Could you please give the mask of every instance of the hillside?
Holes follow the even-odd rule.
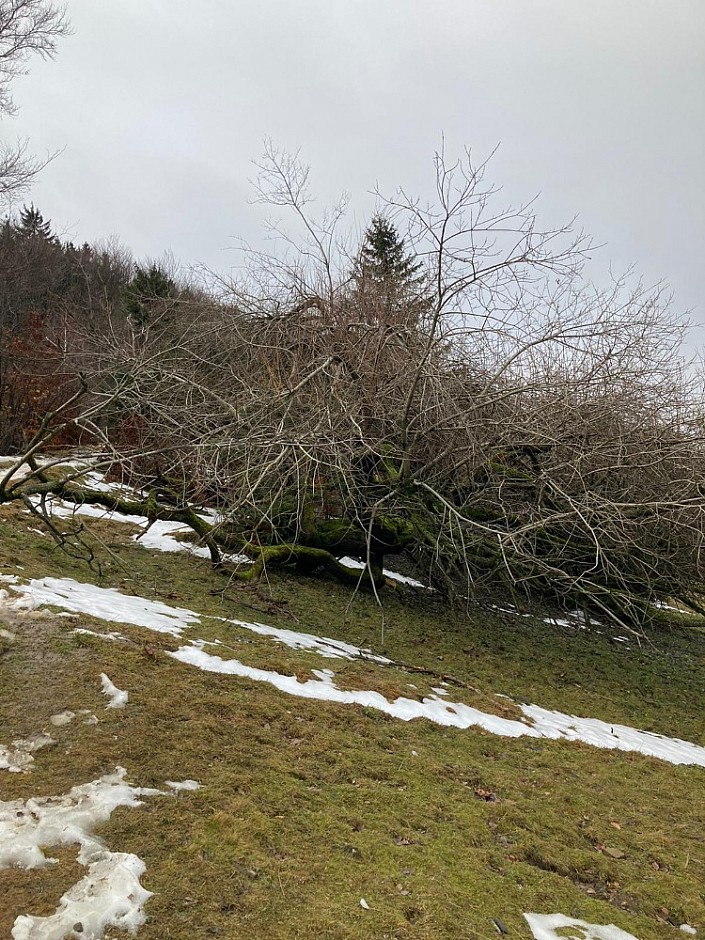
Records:
[[[325,578],[302,579],[282,568],[257,585],[228,582],[180,538],[179,526],[151,526],[86,506],[74,518],[95,555],[91,567],[59,550],[19,503],[2,507],[0,532],[0,936],[13,938],[120,937],[132,927],[142,940],[173,938],[399,938],[481,940],[502,934],[526,940],[573,936],[606,940],[655,940],[705,930],[705,631],[678,613],[640,641],[603,624],[538,609],[518,609],[501,598],[462,612],[449,610],[434,592],[392,578],[384,597],[384,622],[373,597]],[[59,529],[74,511],[56,501],[53,512]]]

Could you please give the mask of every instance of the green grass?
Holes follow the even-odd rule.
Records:
[[[51,732],[57,744],[38,753],[30,775],[0,775],[0,799],[59,793],[124,765],[133,784],[160,787],[166,779],[196,778],[203,786],[199,792],[149,799],[141,809],[118,809],[102,833],[110,849],[136,852],[147,863],[144,885],[154,893],[141,939],[220,937],[254,940],[308,940],[313,938],[486,940],[498,936],[491,918],[500,918],[512,937],[530,940],[522,912],[562,913],[595,923],[614,923],[643,940],[681,936],[667,920],[705,927],[705,770],[567,742],[501,738],[476,730],[445,729],[425,721],[403,723],[371,710],[289,697],[264,684],[201,672],[166,656],[176,641],[138,628],[118,627],[131,641],[123,645],[72,635],[75,622],[40,612],[0,620],[18,639],[0,649],[0,742],[44,729],[55,712],[91,708],[101,720],[94,728],[76,721]],[[380,613],[373,600],[328,581],[279,576],[257,587],[228,584],[202,561],[147,551],[129,542],[129,526],[91,524],[99,549],[101,572],[91,571],[27,529],[35,524],[17,509],[4,509],[0,522],[0,573],[74,577],[222,617],[236,617],[343,639],[384,653],[409,668],[380,667],[297,652],[233,626],[206,620],[188,635],[223,638],[246,664],[306,677],[312,668],[334,668],[339,686],[376,689],[389,697],[423,695],[445,675],[452,699],[496,711],[494,692],[568,712],[624,723],[705,744],[705,635],[683,624],[661,628],[639,646],[614,643],[610,632],[576,631],[542,622],[546,612],[522,619],[478,607],[461,617],[428,593],[392,588],[385,599],[384,648]],[[57,867],[43,872],[0,871],[0,936],[8,936],[17,913],[51,913],[61,894],[83,871],[68,850]],[[123,711],[106,710],[99,681],[102,671],[131,696]],[[106,625],[81,616],[80,623],[105,631]]]

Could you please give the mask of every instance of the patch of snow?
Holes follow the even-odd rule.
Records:
[[[19,456],[6,456],[0,457],[0,480],[6,477],[11,469],[13,474],[9,477],[8,485],[13,485],[24,480],[34,472],[23,459]],[[43,457],[35,455],[36,464],[41,469],[46,469],[54,467],[61,467],[73,472],[85,469],[90,465],[84,460],[70,457]]]
[[[99,722],[98,718],[88,709],[82,709],[78,711],[80,715],[89,716],[84,719],[84,724],[89,725],[97,725]]]
[[[581,625],[571,620],[563,618],[544,618],[542,622],[549,625],[561,627],[565,628],[576,627],[581,627]]]
[[[17,583],[19,579],[17,575],[6,575],[0,574],[0,582],[12,584]]]
[[[209,549],[205,546],[199,546],[187,541],[182,541],[174,537],[177,534],[186,534],[192,531],[189,527],[177,522],[166,522],[156,521],[142,533],[132,536],[133,540],[145,548],[169,553],[176,552],[187,552],[192,555],[209,560],[211,557]],[[245,555],[233,553],[222,553],[222,560],[227,563],[238,564],[252,564],[252,560]],[[130,522],[134,517],[125,516],[123,521]]]
[[[550,739],[563,739],[580,741],[599,748],[613,749],[644,754],[675,764],[685,764],[705,767],[705,748],[690,742],[653,733],[618,724],[611,724],[598,719],[578,717],[544,709],[537,705],[521,704],[520,708],[533,723],[533,727],[540,732],[541,736]]]
[[[286,629],[277,628],[256,622],[252,623],[236,619],[228,619],[226,623],[230,623],[260,635],[270,637],[293,649],[314,650],[325,658],[337,658],[356,659],[363,658],[381,664],[391,664],[390,659],[374,654],[370,651],[339,640]]]
[[[177,792],[182,791],[194,791],[200,789],[200,785],[197,781],[190,779],[186,779],[182,781],[174,781],[166,780],[165,783],[168,787]]]
[[[651,606],[658,609],[666,610],[681,613],[685,612],[681,608],[674,606],[668,604],[660,600],[656,600],[651,602]]]
[[[303,698],[324,700],[344,704],[355,704],[375,709],[405,721],[417,718],[427,718],[440,725],[463,728],[476,725],[498,734],[509,736],[529,735],[539,737],[540,733],[519,722],[484,713],[467,705],[450,703],[435,697],[426,698],[421,701],[400,697],[391,702],[378,692],[361,690],[341,690],[335,686],[333,672],[320,670],[313,671],[317,678],[301,681],[295,676],[287,676],[274,672],[247,666],[237,660],[224,660],[220,657],[208,654],[197,644],[180,648],[168,654],[179,661],[196,666],[202,670],[236,676],[270,684],[282,691]]]
[[[681,931],[691,935],[697,935],[697,930],[689,924],[685,924],[681,924],[679,928]]]
[[[132,487],[118,482],[107,482],[104,473],[92,470],[84,474],[78,482],[82,485],[89,486],[93,491],[129,498],[141,498],[141,494]]]
[[[521,613],[514,605],[510,604],[507,606],[503,606],[492,604],[488,604],[490,609],[516,616],[526,618],[532,618],[534,615],[530,613]]]
[[[359,902],[361,908],[369,911],[370,909],[368,902],[363,898],[361,898]]]
[[[42,733],[30,737],[26,739],[19,739],[13,740],[11,748],[0,744],[0,770],[7,770],[12,773],[24,773],[29,771],[34,761],[33,754],[38,750],[54,742],[49,735]]]
[[[426,588],[427,586],[418,580],[384,568],[383,575],[388,578],[397,582],[411,586],[421,588]],[[349,568],[362,571],[367,567],[366,563],[348,556],[344,556],[338,559],[339,563]]]
[[[318,678],[301,681],[296,677],[248,666],[234,659],[228,660],[204,652],[202,640],[168,654],[178,661],[195,666],[205,671],[235,676],[269,684],[283,692],[302,698],[323,700],[343,704],[354,704],[375,709],[405,721],[424,718],[443,726],[465,729],[476,726],[500,736],[576,740],[600,748],[632,751],[659,758],[674,764],[691,764],[705,767],[705,748],[688,742],[594,719],[576,717],[530,705],[519,705],[531,724],[483,712],[463,703],[454,703],[434,695],[418,701],[402,697],[390,701],[378,692],[362,690],[341,690],[335,685],[331,671],[316,671]]]
[[[44,917],[28,915],[21,915],[16,918],[12,933],[13,940],[62,940],[67,937],[86,937],[95,940],[104,936],[107,928],[111,927],[134,934],[146,921],[143,906],[153,894],[141,885],[140,880],[146,869],[144,862],[135,854],[113,852],[103,849],[92,857],[82,850],[78,857],[79,861],[88,866],[88,873],[62,896],[55,914]],[[75,930],[80,923],[81,930]]]
[[[178,637],[185,628],[201,621],[197,614],[187,609],[169,606],[160,601],[155,601],[136,596],[125,595],[113,588],[103,588],[66,578],[62,579],[47,577],[40,579],[33,579],[26,584],[12,585],[11,590],[21,596],[10,601],[10,606],[16,609],[28,608],[35,609],[41,605],[53,605],[75,613],[83,613],[108,621],[135,625]]]
[[[432,691],[437,695],[442,696],[446,696],[449,694],[446,689],[439,687],[432,687]]]
[[[60,727],[70,723],[75,716],[75,713],[69,710],[64,710],[66,711],[50,716],[49,722],[56,727]]]
[[[134,787],[124,782],[125,770],[117,767],[116,773],[74,788],[62,796],[0,802],[0,869],[15,866],[26,869],[39,869],[57,862],[44,854],[46,849],[74,844],[80,845],[77,861],[88,869],[87,874],[63,895],[54,914],[47,917],[21,915],[16,918],[12,933],[13,940],[57,940],[76,935],[75,924],[82,924],[80,935],[99,940],[108,927],[134,932],[145,923],[143,905],[151,895],[139,882],[146,866],[137,855],[109,851],[93,831],[107,821],[118,806],[135,807],[141,805],[140,796],[160,796],[163,791]]]
[[[193,531],[188,526],[180,522],[158,520],[151,522],[146,516],[126,514],[97,505],[87,504],[76,504],[56,498],[46,501],[51,515],[60,518],[71,518],[75,516],[83,516],[109,522],[128,524],[139,527],[142,531],[132,536],[132,540],[145,549],[169,553],[186,552],[197,557],[210,559],[210,553],[207,547],[196,545],[188,541],[183,541],[175,537],[178,534],[184,535]],[[222,560],[234,564],[253,563],[246,555],[223,553]],[[30,497],[35,505],[39,506],[40,502],[39,497]],[[106,484],[108,491],[112,491],[112,484]],[[139,497],[134,491],[130,491],[131,495]]]
[[[88,635],[115,642],[126,641],[128,640],[123,634],[116,632],[101,633],[85,628],[75,628],[72,632],[73,634],[82,635]]]
[[[428,589],[427,585],[411,577],[387,569],[383,569],[384,576],[399,583],[414,587]]]
[[[567,940],[567,934],[557,932],[568,928],[580,930],[580,934],[571,934],[569,940],[637,940],[637,938],[612,924],[608,925],[594,925],[578,919],[567,917],[561,914],[545,915],[526,913],[524,915],[534,936],[535,940]]]
[[[105,673],[101,673],[101,684],[103,693],[110,698],[110,702],[106,706],[106,708],[122,708],[127,704],[129,695],[127,691],[120,690],[116,687]]]

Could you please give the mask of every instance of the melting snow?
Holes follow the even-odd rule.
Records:
[[[69,710],[50,716],[49,722],[56,727],[60,727],[70,723],[75,716],[75,713]]]
[[[236,619],[229,619],[225,622],[233,624],[260,635],[273,638],[293,649],[313,650],[326,658],[343,658],[350,659],[363,658],[381,664],[391,664],[390,659],[374,654],[370,651],[341,641],[325,637],[321,637],[306,633],[272,627],[264,624],[247,622]]]
[[[146,516],[126,514],[97,505],[85,504],[74,504],[54,497],[48,503],[50,514],[60,518],[70,518],[76,515],[99,519],[104,521],[128,524],[139,527],[142,531],[132,536],[132,540],[137,542],[142,548],[169,553],[186,552],[195,556],[210,559],[210,553],[207,547],[195,545],[191,542],[179,540],[176,535],[183,535],[193,532],[188,526],[180,522],[158,520],[151,522]],[[223,554],[223,560],[235,564],[244,563],[251,564],[251,560],[246,556],[238,554]],[[115,487],[123,484],[105,484],[102,491],[113,492]],[[37,497],[31,497],[34,504],[39,507],[40,502]],[[127,495],[138,495],[128,489]],[[200,515],[205,519],[205,514]],[[212,521],[208,516],[207,521]]]
[[[103,693],[109,697],[110,701],[105,708],[122,708],[128,703],[128,692],[121,690],[116,687],[105,673],[101,673],[101,684]]]
[[[0,480],[3,479],[14,465],[15,467],[9,482],[13,484],[27,477],[32,471],[28,464],[23,461],[19,455],[15,456],[0,456]],[[34,459],[38,467],[43,468],[54,466],[61,466],[72,467],[77,469],[82,466],[69,458],[45,457],[35,456]]]
[[[462,703],[454,703],[436,696],[427,697],[421,701],[400,697],[391,702],[378,692],[362,690],[342,690],[336,687],[331,671],[314,673],[320,678],[301,681],[296,677],[247,666],[235,659],[227,660],[204,652],[202,642],[196,642],[190,646],[184,646],[169,655],[181,662],[196,666],[202,670],[236,676],[270,684],[281,691],[298,697],[323,700],[343,704],[354,704],[375,709],[405,721],[423,717],[440,725],[465,729],[475,725],[500,736],[577,740],[600,748],[632,751],[659,758],[674,764],[692,764],[705,767],[705,748],[688,742],[594,719],[576,717],[530,705],[519,705],[531,724],[486,713]]]
[[[166,786],[177,792],[182,791],[194,791],[200,789],[200,784],[196,781],[192,779],[186,779],[180,782],[167,780],[165,782]]]
[[[137,797],[161,795],[163,791],[133,787],[125,782],[125,769],[117,768],[116,773],[74,788],[62,796],[0,802],[0,868],[16,866],[26,869],[38,869],[57,862],[43,853],[47,848],[79,844],[78,862],[87,868],[87,874],[63,895],[54,914],[47,917],[21,915],[16,918],[12,934],[13,940],[57,940],[76,935],[76,924],[81,923],[80,935],[100,939],[108,926],[134,933],[145,922],[144,903],[152,895],[139,884],[146,865],[135,854],[111,852],[94,833],[95,828],[107,821],[118,806],[136,807],[142,804]]]
[[[38,734],[26,739],[18,739],[13,741],[11,747],[0,745],[0,769],[7,770],[12,773],[23,773],[28,771],[34,761],[32,754],[41,748],[53,743],[53,739],[48,734]]]
[[[83,475],[80,481],[81,485],[85,485],[98,492],[112,494],[129,498],[139,498],[141,494],[132,487],[118,482],[107,482],[105,478],[105,474],[97,471],[89,471]]]
[[[302,682],[295,677],[247,666],[235,659],[227,660],[204,652],[205,641],[197,641],[170,654],[176,659],[204,670],[238,676],[269,684],[286,693],[300,697],[369,707],[406,721],[423,717],[440,725],[461,728],[476,726],[502,736],[576,740],[602,748],[636,752],[677,764],[691,764],[705,767],[705,747],[681,740],[595,719],[577,717],[531,705],[519,705],[527,721],[513,720],[486,713],[462,703],[454,703],[435,695],[419,701],[401,697],[390,702],[378,692],[362,690],[342,690],[337,688],[329,671],[318,673],[319,678]],[[44,578],[9,587],[22,597],[11,603],[29,605],[50,604],[114,621],[129,623],[177,636],[187,627],[201,621],[197,613],[139,597],[127,596],[112,588],[101,588],[67,579]],[[305,649],[315,649],[323,655],[360,655],[359,648],[336,641],[240,621],[233,621],[247,628]]]
[[[89,635],[115,642],[126,641],[127,639],[123,634],[116,632],[101,633],[84,628],[75,628],[72,633],[80,635]]]
[[[88,873],[62,896],[55,914],[45,917],[23,915],[17,916],[12,932],[12,940],[63,940],[68,937],[86,937],[95,940],[104,936],[106,928],[111,927],[133,933],[146,922],[143,905],[153,894],[142,887],[140,880],[146,869],[144,862],[135,854],[112,852],[104,849],[92,854],[82,848],[77,860],[88,867]],[[75,928],[81,924],[80,932]]]
[[[11,590],[21,595],[10,604],[19,609],[33,609],[43,605],[53,605],[77,613],[84,613],[108,621],[136,625],[178,637],[185,628],[194,623],[199,623],[201,618],[197,614],[187,609],[169,606],[160,601],[155,601],[136,596],[125,595],[113,588],[103,588],[66,578],[62,579],[47,577],[40,579],[32,579],[28,584],[11,585]]]
[[[561,914],[544,915],[528,913],[524,915],[534,936],[535,940],[637,940],[637,938],[612,924],[608,925],[598,925],[590,924],[581,920],[567,917]],[[565,928],[576,929],[581,933],[568,936],[562,932]]]
[[[383,576],[400,583],[415,587],[424,588],[427,586],[415,579],[392,571],[385,568],[383,571]],[[365,562],[345,556],[338,559],[339,563],[347,567],[363,571],[367,566]]]

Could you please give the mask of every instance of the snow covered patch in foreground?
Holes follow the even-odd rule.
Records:
[[[225,622],[231,623],[262,636],[270,637],[293,649],[300,650],[313,650],[325,658],[337,658],[356,659],[361,658],[381,664],[391,664],[390,659],[374,654],[370,651],[344,642],[325,637],[319,637],[311,634],[268,626],[264,624],[247,622],[236,619],[229,619]]]
[[[513,720],[482,712],[462,703],[454,703],[437,695],[419,701],[402,697],[390,702],[378,692],[361,690],[339,690],[333,682],[333,673],[326,671],[316,672],[318,679],[301,682],[295,677],[247,666],[236,660],[227,660],[204,652],[205,641],[197,641],[170,654],[176,659],[207,671],[238,676],[269,684],[286,693],[300,697],[369,707],[406,721],[423,717],[440,725],[465,729],[474,725],[501,736],[577,740],[602,748],[636,752],[677,764],[689,764],[705,767],[705,747],[681,740],[595,719],[577,717],[544,709],[536,705],[519,705],[527,721]],[[11,603],[36,606],[49,604],[111,620],[141,626],[178,637],[185,628],[201,621],[195,612],[138,597],[123,595],[115,589],[105,589],[67,579],[44,578],[24,584],[12,584],[9,589],[23,596]],[[358,648],[304,634],[249,624],[249,628],[257,626],[268,635],[281,639],[286,636],[303,648],[320,650],[325,648],[330,656],[345,647],[359,655]]]
[[[88,866],[88,874],[62,896],[55,914],[46,917],[23,915],[17,916],[12,932],[12,940],[61,940],[68,937],[88,937],[96,940],[103,937],[108,926],[134,934],[146,919],[142,905],[153,895],[141,886],[140,879],[145,870],[145,863],[133,853],[119,853],[103,850],[89,861],[90,856],[81,850],[79,861]]]
[[[127,691],[120,690],[116,687],[105,673],[101,673],[101,685],[103,693],[111,699],[105,708],[122,708],[127,704],[129,695]]]
[[[11,590],[21,596],[9,602],[9,606],[19,609],[34,609],[42,605],[53,605],[75,613],[83,613],[108,621],[135,625],[178,637],[185,628],[201,621],[197,614],[187,609],[169,606],[160,601],[155,601],[136,596],[125,595],[113,588],[103,588],[66,578],[62,579],[48,577],[33,580],[26,584],[11,585]]]
[[[26,869],[38,869],[56,863],[56,859],[45,856],[44,849],[75,844],[80,845],[77,861],[88,869],[86,875],[63,895],[54,914],[47,917],[21,915],[16,918],[12,933],[13,940],[59,940],[71,936],[102,938],[108,926],[133,933],[146,922],[143,906],[152,894],[139,884],[146,865],[135,854],[110,851],[93,831],[107,821],[118,806],[135,807],[143,804],[137,797],[164,795],[161,790],[133,787],[125,782],[125,769],[117,768],[115,773],[74,788],[62,796],[0,802],[0,869],[15,866]]]
[[[387,569],[383,569],[383,575],[391,580],[410,586],[421,588],[426,588],[426,585],[415,579],[392,571]],[[367,567],[365,562],[345,556],[338,559],[339,563],[349,568],[362,571]]]
[[[502,736],[576,740],[601,748],[636,752],[659,758],[674,764],[691,764],[705,767],[705,747],[619,725],[611,725],[603,721],[572,716],[544,709],[534,705],[519,705],[530,723],[489,714],[462,703],[454,703],[438,696],[427,697],[420,701],[403,697],[390,701],[378,692],[362,690],[341,690],[334,683],[334,674],[328,670],[313,670],[316,679],[301,681],[296,677],[248,666],[236,660],[227,660],[204,652],[202,640],[168,654],[182,663],[196,666],[205,671],[236,676],[270,684],[281,691],[298,697],[328,701],[340,704],[353,704],[375,709],[405,721],[424,718],[444,726],[465,729],[474,726]]]
[[[581,920],[567,917],[561,914],[544,915],[528,913],[524,915],[534,936],[535,940],[581,940],[638,940],[633,935],[613,925],[598,925],[590,924]],[[569,935],[562,932],[567,929],[580,931]]]
[[[11,748],[0,744],[0,770],[6,770],[12,773],[24,773],[29,771],[34,761],[33,754],[41,748],[53,743],[53,739],[48,734],[38,734],[26,739],[13,740]]]

